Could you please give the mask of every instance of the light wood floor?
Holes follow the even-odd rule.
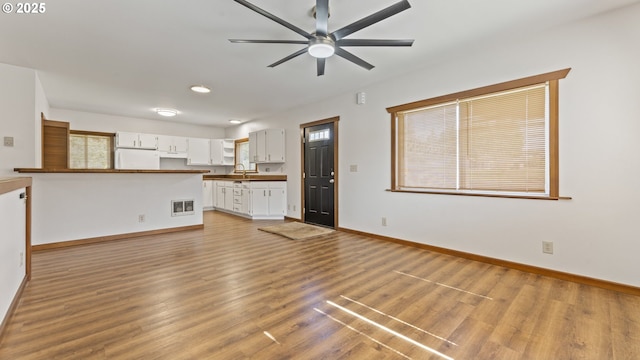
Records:
[[[640,298],[600,289],[448,256],[355,235],[336,233],[317,239],[294,241],[257,230],[261,226],[277,223],[273,221],[250,221],[219,213],[206,212],[204,230],[138,238],[34,253],[32,278],[0,344],[0,359],[429,359],[640,359]]]

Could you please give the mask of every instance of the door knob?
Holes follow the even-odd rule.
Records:
[[[333,184],[335,182],[334,179],[330,179],[329,182],[329,183]]]

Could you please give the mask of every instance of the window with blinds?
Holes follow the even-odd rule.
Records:
[[[557,79],[565,77],[569,69],[561,71],[453,94],[387,109],[392,114],[394,143],[392,191],[404,191],[535,197],[557,197]]]
[[[69,134],[69,168],[78,169],[108,169],[113,168],[112,161],[113,138],[115,134],[74,131]]]

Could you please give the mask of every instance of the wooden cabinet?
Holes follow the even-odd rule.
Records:
[[[156,135],[150,134],[137,133],[125,132],[117,132],[116,135],[115,148],[150,149],[156,150],[158,146],[158,140]]]
[[[284,129],[267,129],[249,133],[249,156],[251,161],[257,163],[281,163],[285,162],[285,133]]]
[[[157,135],[158,152],[160,150],[160,157],[165,158],[188,158],[188,139],[184,137],[161,135]]]
[[[187,165],[211,165],[211,159],[210,140],[201,138],[188,138]]]
[[[235,165],[234,158],[234,140],[230,139],[211,139],[211,165],[233,166]]]
[[[203,210],[210,210],[214,208],[214,181],[210,180],[204,180],[203,183]]]

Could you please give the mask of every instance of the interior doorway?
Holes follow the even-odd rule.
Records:
[[[302,169],[302,216],[303,222],[334,228],[338,226],[338,125],[339,117],[335,117],[301,125],[302,157],[303,164]]]

